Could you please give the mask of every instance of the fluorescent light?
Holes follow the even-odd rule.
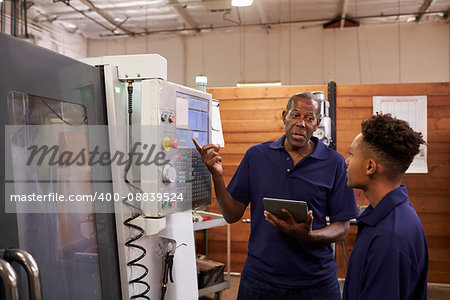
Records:
[[[70,23],[66,23],[66,26],[70,29],[77,29],[78,27],[74,24]]]
[[[265,82],[267,83],[262,82],[260,83],[237,83],[236,86],[239,87],[252,87],[269,86],[280,86],[282,85],[281,82]]]
[[[202,84],[206,85],[207,83],[207,76],[203,75],[199,75],[195,77],[195,80],[196,84]]]
[[[252,5],[253,1],[254,0],[232,0],[231,4],[232,6],[243,7]]]

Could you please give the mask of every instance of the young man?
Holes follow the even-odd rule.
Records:
[[[425,143],[421,134],[413,131],[407,122],[394,118],[389,114],[379,114],[361,123],[362,131],[354,140],[350,149],[350,156],[347,160],[348,168],[348,187],[362,189],[371,205],[357,218],[358,226],[358,236],[349,263],[344,289],[344,299],[352,300],[361,299],[367,300],[374,299],[393,299],[410,300],[426,299],[427,285],[428,252],[426,240],[422,225],[413,207],[409,201],[406,186],[401,185],[403,175],[419,151],[419,145]]]
[[[212,175],[217,199],[225,219],[230,223],[238,221],[242,216],[247,206],[251,203],[251,232],[248,247],[248,254],[241,277],[238,299],[278,300],[285,299],[340,299],[339,287],[336,276],[337,267],[332,255],[330,243],[344,239],[348,232],[349,220],[357,216],[357,211],[353,191],[346,186],[346,169],[345,160],[341,155],[330,149],[316,138],[312,136],[320,122],[318,101],[312,93],[300,93],[291,97],[282,115],[285,133],[280,139],[255,145],[248,150],[227,188],[225,186],[222,173],[222,159],[219,153],[219,147],[215,145],[200,146],[194,139],[196,146]],[[292,216],[286,211],[287,221],[282,220],[264,210],[263,197],[281,198],[306,201],[311,211],[305,223],[295,223]],[[326,218],[328,214],[331,224],[327,225]]]

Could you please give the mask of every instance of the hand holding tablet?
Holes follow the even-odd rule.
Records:
[[[302,223],[306,221],[308,214],[308,207],[306,201],[288,200],[284,199],[268,198],[264,197],[263,200],[265,210],[266,210],[274,215],[278,218],[284,220],[286,219],[286,214],[281,210],[284,209],[290,212],[294,218],[295,222]]]

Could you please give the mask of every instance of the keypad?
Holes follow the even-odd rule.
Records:
[[[183,197],[183,201],[185,205],[184,209],[188,209],[187,205],[192,205],[193,208],[203,204],[208,204],[211,200],[211,179],[209,171],[202,161],[200,155],[194,152],[186,151],[186,152],[178,156],[175,165],[177,172],[176,187],[177,185],[177,194],[182,193]]]

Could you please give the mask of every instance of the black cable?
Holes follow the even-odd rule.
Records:
[[[223,18],[223,20],[226,21],[228,21],[235,24],[240,25],[241,23],[237,21],[232,20],[228,18],[227,19],[227,14],[228,16],[231,12],[232,11],[228,10],[224,13]]]
[[[151,300],[146,294],[150,291],[150,285],[141,279],[148,275],[148,268],[144,265],[137,262],[144,258],[147,252],[143,247],[133,243],[144,235],[144,230],[140,226],[130,223],[144,213],[141,208],[130,203],[128,196],[122,197],[122,203],[131,209],[132,212],[137,211],[136,213],[132,213],[132,216],[126,219],[123,224],[128,227],[138,231],[138,234],[128,239],[125,243],[126,246],[138,249],[142,251],[141,255],[131,261],[127,262],[127,266],[140,268],[144,270],[143,274],[130,280],[128,284],[143,284],[146,288],[144,291],[138,294],[131,296],[130,299],[134,299],[141,298]],[[132,139],[132,98],[133,88],[132,81],[128,81],[128,146],[129,152],[127,165],[126,165],[123,179],[128,186],[139,193],[143,192],[141,188],[135,185],[128,180],[128,174],[131,168],[132,162],[132,155],[131,151]]]
[[[167,290],[167,286],[163,285],[165,286],[162,286],[161,295],[160,300],[164,300],[165,299],[165,295]]]
[[[172,283],[174,282],[172,272],[173,268],[174,254],[169,253],[165,254],[164,263],[163,274],[161,291],[161,295],[160,300],[164,300],[165,298],[166,293],[167,289],[167,284],[169,280],[169,276]]]

